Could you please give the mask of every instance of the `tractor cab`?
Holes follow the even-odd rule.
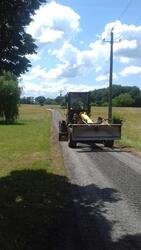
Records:
[[[67,115],[66,119],[68,124],[72,124],[77,123],[76,118],[81,112],[85,112],[88,116],[90,113],[90,92],[69,92],[67,98]]]

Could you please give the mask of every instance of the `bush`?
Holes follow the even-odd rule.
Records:
[[[113,114],[112,121],[114,124],[121,124],[123,120],[124,119],[120,116],[122,115],[117,114]]]

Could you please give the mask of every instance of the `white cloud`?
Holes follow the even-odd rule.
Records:
[[[89,68],[87,64],[78,64],[76,63],[72,64],[68,62],[60,64],[59,64],[55,67],[49,70],[48,70],[44,68],[39,65],[33,67],[29,73],[22,75],[22,82],[38,79],[44,80],[46,81],[50,81],[54,79],[54,80],[65,79],[73,78],[81,75],[81,76],[85,74],[87,69],[88,71],[89,69]]]
[[[109,45],[108,43],[104,43],[100,40],[98,40],[96,41],[92,43],[91,42],[89,46],[90,48],[90,53],[92,53],[95,59],[95,62],[99,65],[101,65],[109,59],[109,55],[110,51],[109,49]]]
[[[121,42],[114,43],[114,55],[118,56],[119,57],[121,62],[125,63],[129,62],[128,63],[133,59],[139,59],[141,56],[141,39],[140,41],[141,33],[141,26],[139,26],[123,24],[119,21],[115,21],[117,22],[110,23],[105,26],[105,30],[104,31],[101,35],[101,38],[104,39],[109,40],[110,38],[110,33],[112,28],[114,27],[114,32],[113,30],[114,36],[114,40],[119,41],[120,38]],[[127,60],[124,59],[128,58],[127,59]]]
[[[49,70],[46,70],[48,69],[42,67],[39,65],[36,66],[32,68],[30,72],[21,76],[23,82],[37,79],[37,80],[41,79],[42,80],[49,81],[55,79],[59,79],[63,78],[62,79],[69,76],[70,72],[68,71],[71,71],[68,66],[67,63],[65,64],[58,64],[56,67]]]
[[[58,95],[61,89],[63,92],[63,94],[65,94],[70,91],[90,91],[94,89],[94,87],[87,84],[70,83],[66,82],[63,80],[55,80],[57,81],[43,82],[39,83],[41,84],[36,84],[32,82],[24,82],[26,83],[22,84],[23,88],[23,92],[22,95],[30,96],[34,96],[35,97],[41,95],[47,96],[52,95]]]
[[[31,60],[35,62],[39,60],[41,59],[39,58],[41,58],[39,53],[35,54],[32,54],[26,55],[27,59]]]
[[[98,76],[96,79],[97,82],[106,81],[110,80],[109,79],[109,74],[106,73],[106,74]],[[117,80],[118,78],[117,74],[115,73],[113,73],[113,80]]]
[[[40,42],[42,43],[53,42],[57,40],[57,39],[61,39],[63,37],[64,33],[63,31],[55,30],[47,28],[41,35],[40,38]]]
[[[98,82],[103,81],[107,81],[108,79],[108,75],[101,75],[97,77],[96,80]]]
[[[64,63],[68,63],[69,62],[71,64],[76,64],[77,62],[77,55],[78,55],[80,51],[71,44],[67,42],[65,42],[60,50],[54,50],[52,54],[56,56],[57,59],[60,59],[58,60]]]
[[[122,71],[120,73],[121,76],[125,77],[129,75],[140,75],[141,73],[141,67],[135,66],[130,66],[128,67],[127,67]]]
[[[81,39],[80,44],[84,44],[84,41],[82,40]]]
[[[113,33],[114,31],[114,37],[116,40],[121,39],[129,40],[131,41],[135,39],[135,37],[138,38],[140,37],[141,31],[141,26],[137,26],[133,25],[122,24],[121,21],[117,20],[116,22],[112,22],[107,24],[105,27],[104,31],[101,36],[103,40],[104,39],[109,40],[111,29],[114,28]]]
[[[102,68],[103,67],[99,66],[95,68],[96,72],[98,72],[102,70]]]
[[[47,77],[47,73],[45,68],[43,68],[39,65],[35,65],[37,66],[31,68],[31,71],[27,73],[22,75],[21,78],[23,83],[27,81],[28,81],[28,82],[32,80],[32,81],[36,79],[45,79]]]
[[[94,56],[91,50],[80,51],[80,50],[76,48],[71,44],[67,42],[66,41],[60,50],[55,50],[51,53],[54,55],[55,55],[58,60],[63,63],[64,66],[62,66],[63,71],[62,71],[61,75],[65,77],[74,77],[86,74],[89,71],[93,69],[94,61]]]
[[[79,31],[79,24],[80,16],[74,11],[69,7],[59,4],[54,1],[50,2],[45,5],[41,6],[39,10],[37,10],[35,15],[33,16],[33,20],[27,28],[27,32],[31,34],[33,37],[37,39],[42,43],[54,42],[59,39],[66,39],[64,40],[71,38],[75,33]]]
[[[67,77],[73,77],[85,75],[89,72],[92,71],[97,72],[101,70],[103,65],[108,59],[109,61],[109,45],[107,44],[102,44],[101,41],[97,41],[93,43],[90,44],[88,49],[86,50],[80,50],[67,41],[66,41],[60,50],[56,50],[52,51],[52,55],[53,55],[61,62],[65,64],[64,71],[64,76]],[[62,74],[63,76],[63,71]]]
[[[118,76],[116,73],[113,73],[113,80],[118,80],[119,77]]]
[[[120,62],[126,64],[130,63],[130,59],[126,57],[122,56],[120,58]]]
[[[55,79],[65,78],[65,72],[67,69],[67,65],[68,67],[67,63],[65,64],[59,64],[54,68],[48,71],[47,74],[45,78],[46,80]]]
[[[72,78],[80,76],[85,76],[88,72],[92,71],[96,71],[96,72],[100,71],[102,67],[99,64],[101,53],[97,53],[97,49],[95,52],[95,46],[86,50],[82,50],[82,51],[78,49],[68,42],[66,40],[60,50],[49,51],[50,55],[52,55],[56,57],[60,63],[59,63],[53,68],[49,70],[48,70],[44,67],[40,67],[42,66],[38,65],[30,70],[32,71],[24,77],[27,80],[35,78],[39,78],[48,80],[49,79]]]

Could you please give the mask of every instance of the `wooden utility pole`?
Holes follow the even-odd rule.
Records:
[[[108,117],[109,123],[112,123],[112,90],[113,74],[113,43],[114,39],[113,30],[112,28],[111,33],[110,48],[110,66],[109,81],[109,102]]]
[[[107,40],[103,39],[103,42],[107,42],[110,43],[110,65],[109,80],[109,96],[108,101],[109,103],[108,108],[108,119],[109,123],[112,123],[112,91],[113,75],[113,44],[116,42],[120,42],[121,40],[118,41],[114,41],[114,32],[113,34],[114,26],[111,30],[110,37],[110,41],[105,41]]]
[[[60,97],[62,97],[62,92],[64,91],[60,90],[59,93],[60,93]]]

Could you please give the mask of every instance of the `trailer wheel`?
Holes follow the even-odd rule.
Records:
[[[104,141],[104,145],[105,147],[109,147],[112,148],[114,144],[114,141],[112,140],[107,140],[109,141]]]
[[[76,148],[77,144],[72,138],[72,133],[70,133],[69,136],[68,142],[68,146],[71,148]]]

